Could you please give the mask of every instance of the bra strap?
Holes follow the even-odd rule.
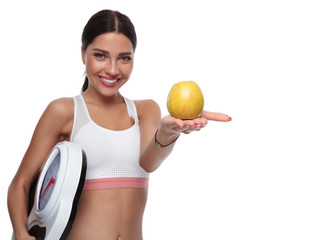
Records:
[[[134,118],[136,122],[138,122],[138,118],[136,106],[134,102],[134,101],[124,97],[124,98],[126,105],[129,116]]]
[[[74,101],[74,120],[72,132],[71,137],[71,141],[72,141],[81,128],[90,121],[81,95],[80,95],[73,97]]]

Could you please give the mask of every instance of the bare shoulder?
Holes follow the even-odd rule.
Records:
[[[152,99],[148,99],[146,100],[135,100],[134,102],[136,106],[139,118],[144,117],[148,115],[159,115],[159,118],[161,113],[159,105],[153,100]]]
[[[68,118],[72,116],[73,118],[74,110],[74,103],[73,98],[58,98],[60,99],[56,99],[49,103],[46,110],[45,111],[47,114],[54,115],[57,117],[62,118]]]
[[[136,100],[138,101],[134,101],[136,106],[138,115],[139,123],[141,129],[142,145],[144,145],[145,146],[152,137],[152,134],[154,134],[155,130],[159,128],[161,119],[161,111],[159,105],[153,100]]]
[[[72,127],[74,116],[74,103],[73,98],[59,98],[49,103],[42,116],[38,124],[38,128],[36,130],[40,129],[43,131],[47,130],[53,133],[52,137],[56,138],[59,136],[67,136],[70,134]]]

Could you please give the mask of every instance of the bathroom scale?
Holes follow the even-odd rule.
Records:
[[[28,218],[28,230],[30,235],[35,236],[37,240],[62,240],[66,239],[72,227],[76,214],[77,207],[84,183],[86,174],[86,166],[87,164],[86,155],[79,145],[71,142],[64,141],[57,144],[51,151],[49,156],[40,171],[35,185],[31,189],[30,197],[31,209]],[[13,240],[15,239],[13,235]]]

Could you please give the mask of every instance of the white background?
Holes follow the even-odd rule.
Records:
[[[174,151],[158,171],[151,175],[149,197],[144,220],[144,238],[149,240],[202,239],[233,240],[244,239],[253,240],[324,239],[324,149],[323,73],[324,55],[324,10],[322,1],[283,0],[261,1],[254,0],[208,1],[132,1],[109,0],[99,1],[20,1],[1,1],[0,7],[1,87],[0,102],[1,180],[0,209],[1,239],[9,239],[12,231],[6,205],[7,188],[19,165],[40,115],[51,100],[64,96],[69,97],[79,94],[84,70],[80,56],[80,40],[83,27],[91,15],[100,10],[107,8],[121,11],[130,17],[135,25],[138,36],[138,46],[135,57],[135,67],[131,80],[122,88],[122,94],[133,99],[152,98],[160,104],[163,114],[167,114],[165,102],[169,89],[177,81],[194,80],[199,84],[205,96],[205,109],[229,114],[234,120],[230,123],[211,123],[199,133],[181,136]]]

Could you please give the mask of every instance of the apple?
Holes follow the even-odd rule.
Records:
[[[202,92],[199,86],[193,81],[182,81],[174,84],[170,91],[168,95],[167,102],[167,107],[168,111],[172,117],[179,119],[194,119],[199,117],[203,110],[204,104],[204,100]]]

